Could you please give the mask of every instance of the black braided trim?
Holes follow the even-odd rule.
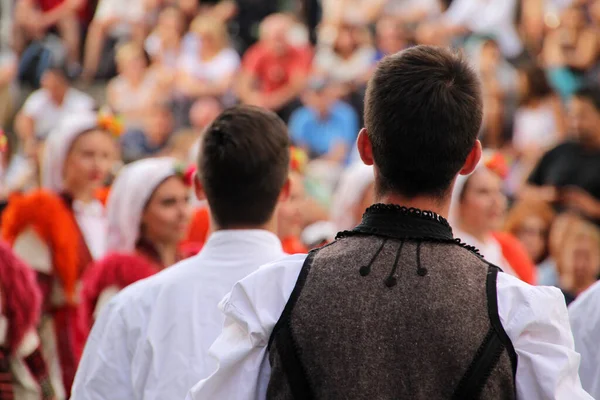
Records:
[[[442,239],[423,236],[410,236],[408,237],[404,237],[400,240],[425,242],[449,244],[455,244],[469,251],[478,257],[482,259],[484,258],[476,247],[467,244],[463,242],[459,238],[449,239]],[[375,228],[362,228],[363,232],[353,231],[342,231],[338,233],[335,239],[337,240],[349,237],[372,235],[394,239],[399,239],[391,235],[387,235],[380,232]],[[365,232],[370,231],[372,232]]]
[[[449,222],[445,218],[434,212],[426,210],[422,210],[415,208],[410,208],[403,206],[395,204],[385,204],[379,203],[371,206],[366,209],[365,213],[376,212],[374,211],[380,212],[399,213],[404,215],[417,217],[438,222],[451,229]]]

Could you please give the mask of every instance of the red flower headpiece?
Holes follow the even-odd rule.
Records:
[[[193,179],[196,172],[196,166],[193,164],[186,165],[182,163],[177,165],[175,169],[177,176],[181,177],[186,186],[191,187],[193,184]]]
[[[6,135],[3,129],[0,128],[0,154],[6,153],[8,149],[8,140]]]
[[[484,154],[483,158],[483,162],[486,168],[493,172],[499,176],[504,180],[508,175],[509,171],[509,167],[506,158],[500,153],[495,151],[488,154]]]
[[[299,148],[292,146],[290,149],[290,166],[291,170],[296,172],[303,173],[306,166],[308,162],[308,156],[305,151]]]

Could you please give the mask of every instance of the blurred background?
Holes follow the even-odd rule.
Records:
[[[0,0],[0,200],[5,207],[15,193],[27,193],[40,187],[40,159],[46,141],[63,117],[83,110],[102,109],[117,127],[119,153],[103,186],[106,190],[122,165],[147,157],[172,156],[184,163],[194,163],[201,132],[225,108],[241,102],[274,110],[286,121],[295,147],[292,152],[293,195],[279,210],[279,234],[288,252],[302,252],[332,240],[338,231],[352,228],[373,199],[373,171],[359,163],[354,144],[362,123],[363,99],[366,84],[380,58],[418,44],[452,46],[465,54],[482,79],[485,111],[480,137],[486,150],[482,167],[457,187],[451,220],[456,236],[476,247],[491,261],[530,283],[560,286],[569,302],[598,278],[600,271],[600,100],[600,0],[82,0]]]

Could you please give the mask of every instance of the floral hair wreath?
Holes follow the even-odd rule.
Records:
[[[97,123],[100,128],[108,132],[116,138],[118,138],[124,133],[125,129],[123,120],[121,116],[115,115],[108,107],[104,107],[99,110]]]
[[[192,164],[187,165],[183,163],[178,163],[175,167],[176,176],[180,177],[183,181],[186,186],[191,187],[193,183],[194,174],[196,173],[196,166]]]
[[[483,158],[483,162],[486,168],[496,174],[503,179],[507,178],[509,171],[509,167],[508,163],[506,159],[500,152],[495,151],[488,154],[484,154]]]
[[[296,172],[303,173],[305,169],[308,162],[308,157],[307,153],[303,150],[297,147],[292,146],[290,149],[290,166],[291,170]]]

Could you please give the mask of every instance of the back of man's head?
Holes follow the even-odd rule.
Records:
[[[419,196],[431,196],[441,199],[449,195],[450,185],[463,166],[476,141],[482,122],[482,103],[480,83],[474,71],[463,58],[447,49],[425,46],[417,46],[382,59],[369,83],[365,103],[365,127],[372,145],[374,163],[379,171],[376,188],[379,195],[394,193],[410,199]]]
[[[290,151],[289,135],[285,124],[276,114],[260,108],[247,106],[240,106],[223,111],[207,129],[202,139],[198,163],[198,175],[210,207],[212,216],[217,226],[221,229],[260,227],[268,222],[272,217],[282,189],[288,177]]]

